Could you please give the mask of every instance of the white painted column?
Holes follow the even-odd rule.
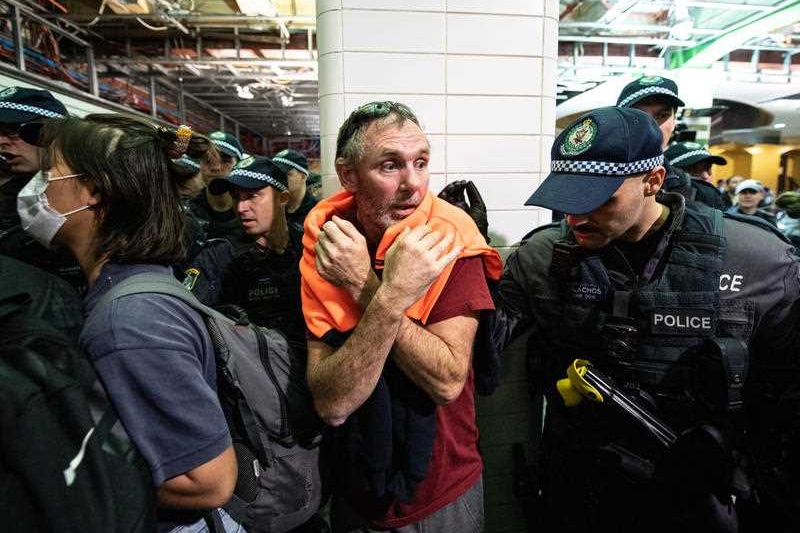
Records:
[[[317,0],[318,24],[319,78],[323,188],[327,195],[339,188],[334,166],[335,141],[339,126],[351,111],[364,102],[389,99],[407,104],[417,113],[432,144],[431,190],[437,192],[448,182],[460,179],[474,180],[488,204],[492,244],[501,248],[512,244],[534,227],[550,220],[550,211],[523,207],[523,203],[547,174],[555,125],[555,88],[558,22],[558,1],[550,0]]]

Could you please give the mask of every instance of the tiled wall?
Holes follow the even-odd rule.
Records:
[[[549,221],[550,212],[522,205],[547,173],[549,152],[554,135],[558,0],[404,0],[317,0],[320,81],[322,164],[325,193],[338,189],[333,162],[337,129],[352,109],[365,102],[382,99],[401,100],[417,112],[433,146],[431,189],[437,191],[450,180],[469,179],[475,181],[487,201],[493,244],[504,249],[534,227]]]

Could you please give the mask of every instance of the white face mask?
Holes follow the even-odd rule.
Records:
[[[89,208],[89,204],[65,213],[59,213],[50,206],[45,192],[49,182],[72,178],[82,174],[75,174],[56,177],[50,177],[46,174],[39,171],[33,177],[20,191],[17,198],[17,209],[21,222],[23,230],[33,237],[44,246],[49,248],[55,235],[66,221],[67,216]]]

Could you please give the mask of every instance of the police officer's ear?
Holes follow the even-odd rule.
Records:
[[[647,174],[645,176],[645,189],[644,187],[645,196],[654,196],[662,188],[666,172],[664,166],[659,166],[652,170]]]
[[[288,204],[290,197],[288,190],[280,191],[279,192],[276,188],[275,190],[277,193],[277,200],[279,204],[283,207],[284,207]]]

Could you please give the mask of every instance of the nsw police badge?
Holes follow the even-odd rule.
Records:
[[[663,78],[659,76],[646,76],[639,79],[638,82],[641,85],[654,85],[658,84],[662,82]]]
[[[255,158],[251,156],[249,156],[238,163],[237,168],[244,168],[248,167],[254,163],[255,162]]]
[[[598,132],[598,127],[590,117],[573,127],[567,134],[564,141],[559,149],[562,155],[567,156],[573,156],[581,154],[590,148]]]

